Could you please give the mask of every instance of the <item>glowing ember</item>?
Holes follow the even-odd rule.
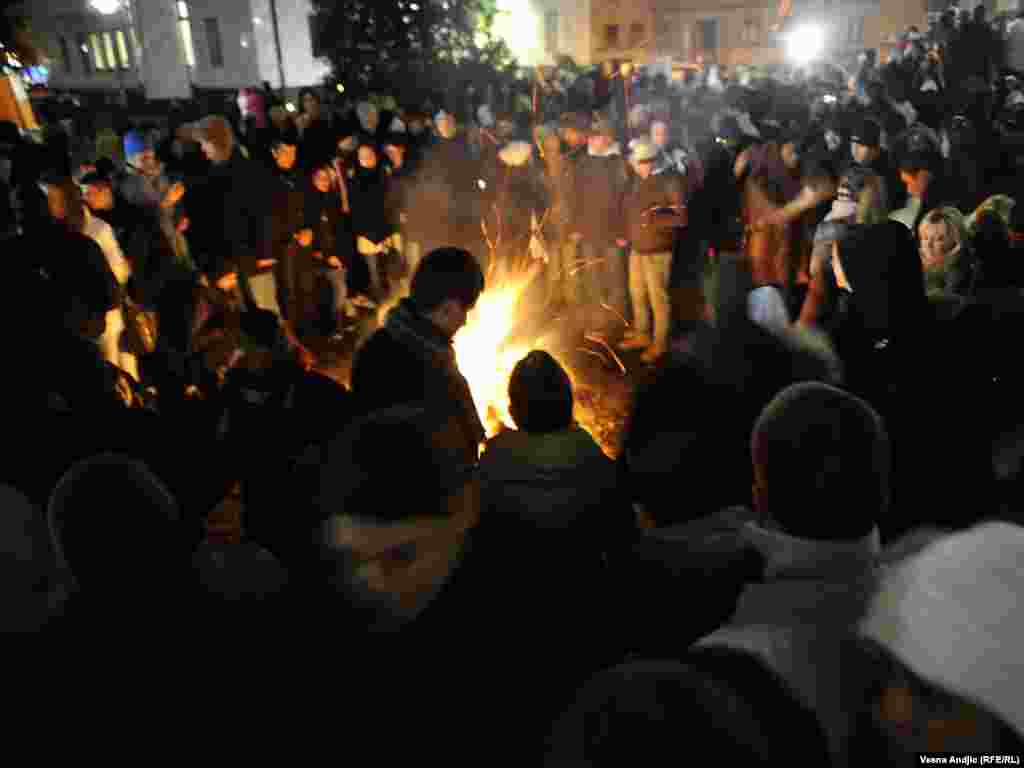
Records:
[[[494,276],[469,316],[467,324],[455,337],[454,344],[459,369],[466,378],[489,438],[503,428],[515,428],[509,413],[508,384],[513,368],[532,348],[529,344],[508,344],[517,319],[516,310],[524,292],[538,272],[539,266],[525,272]]]

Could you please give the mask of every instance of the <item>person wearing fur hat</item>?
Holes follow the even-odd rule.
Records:
[[[1015,596],[1020,580],[1020,565],[1024,552],[1024,528],[995,521],[954,535],[940,537],[890,569],[859,628],[873,666],[864,698],[855,710],[856,726],[852,764],[910,765],[922,752],[1015,755],[1024,754],[1024,709],[1020,693],[1024,670],[1011,648],[1024,618]]]

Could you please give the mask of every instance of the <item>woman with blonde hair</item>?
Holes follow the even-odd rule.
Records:
[[[918,228],[919,250],[925,275],[926,288],[929,294],[946,294],[967,296],[972,293],[976,276],[976,263],[967,233],[965,218],[959,210],[951,207],[943,207],[932,210],[925,215]]]

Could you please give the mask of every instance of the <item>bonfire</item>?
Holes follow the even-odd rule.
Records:
[[[467,320],[467,325],[455,336],[454,345],[459,369],[466,378],[489,438],[503,430],[515,428],[509,409],[508,384],[514,366],[533,349],[542,349],[553,355],[567,372],[572,382],[576,400],[575,419],[589,431],[609,456],[614,457],[618,454],[624,416],[621,400],[583,386],[580,375],[558,343],[566,340],[539,336],[524,338],[520,330],[528,314],[548,310],[543,302],[529,301],[527,293],[544,268],[543,261],[533,258],[521,265],[511,265],[495,259],[493,250],[485,289]],[[587,334],[584,341],[591,346],[577,350],[600,359],[605,366],[613,366],[619,376],[625,376],[626,369],[605,339],[595,334]],[[572,265],[572,269],[579,270],[581,265]]]

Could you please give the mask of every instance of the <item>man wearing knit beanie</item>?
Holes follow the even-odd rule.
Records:
[[[857,734],[858,743],[865,745],[865,764],[909,764],[921,752],[973,752],[1022,755],[1024,748],[1024,667],[1017,649],[1024,617],[1018,596],[1024,587],[1024,527],[996,521],[937,540],[889,570],[859,630],[880,652],[875,695],[864,701],[862,726],[866,729]]]

